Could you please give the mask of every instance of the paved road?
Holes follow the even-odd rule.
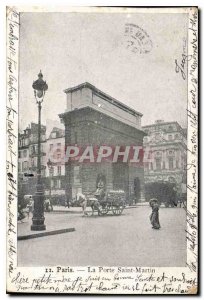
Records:
[[[84,217],[80,214],[46,214],[47,221],[57,224],[66,225],[66,227],[75,227],[76,231],[63,234],[20,241],[18,243],[18,264],[21,266],[40,266],[45,265],[50,266],[54,265],[75,266],[97,265],[108,266],[145,266],[152,267],[161,266],[165,267],[170,266],[185,266],[186,256],[186,245],[185,234],[186,218],[184,209],[180,208],[160,208],[160,216],[161,230],[152,230],[149,220],[149,216],[151,212],[150,207],[146,206],[124,210],[123,215],[119,216],[91,217]]]

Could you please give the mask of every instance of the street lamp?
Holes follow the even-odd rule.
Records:
[[[32,86],[34,90],[34,94],[36,101],[37,106],[38,104],[38,146],[37,167],[37,178],[36,191],[34,197],[34,209],[31,228],[32,231],[37,231],[46,230],[46,227],[44,223],[45,218],[44,217],[44,200],[45,198],[43,185],[41,179],[41,111],[42,103],[44,99],[45,93],[48,88],[47,82],[43,80],[43,75],[40,70],[40,72],[38,75],[38,80],[34,81]]]
[[[48,169],[49,169],[50,181],[50,191],[49,195],[50,201],[51,203],[51,194],[52,184],[51,184],[53,173],[54,170],[52,161],[49,159],[47,163]]]

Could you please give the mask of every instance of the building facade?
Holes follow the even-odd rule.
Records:
[[[60,203],[65,201],[65,166],[63,158],[64,149],[65,141],[65,137],[64,130],[54,127],[51,132],[48,138],[46,138],[46,126],[41,125],[41,175],[44,186],[45,191],[45,195],[52,198],[56,203]],[[37,177],[37,166],[38,144],[38,124],[32,123],[21,133],[19,133],[18,162],[18,167],[19,189],[21,196],[27,194],[33,195],[35,193]]]
[[[29,175],[31,172],[35,177],[37,173],[37,166],[38,144],[38,124],[32,123],[31,124],[31,125],[26,128],[23,132],[24,133],[19,133],[19,137],[18,141],[19,145],[18,150],[18,173],[22,175]],[[46,127],[42,125],[41,128],[41,168],[43,178],[45,176],[46,162]]]
[[[187,150],[187,141],[186,130],[181,127],[177,122],[165,122],[162,120],[158,120],[153,124],[148,126],[144,126],[143,129],[147,136],[144,137],[144,147],[149,153],[151,157],[150,161],[144,165],[145,169],[145,183],[163,181],[168,181],[177,184],[177,189],[180,194],[182,189],[182,184],[186,184],[186,178]]]
[[[142,164],[131,163],[129,158],[125,160],[124,155],[127,153],[130,146],[142,147],[144,134],[141,128],[141,120],[142,114],[132,109],[101,91],[89,83],[85,83],[78,86],[64,90],[67,97],[67,110],[63,113],[59,115],[65,126],[65,147],[66,153],[65,172],[66,194],[68,202],[79,192],[86,194],[94,193],[96,189],[96,183],[98,176],[103,175],[106,179],[106,186],[107,190],[116,190],[120,189],[125,191],[127,200],[131,202],[131,199],[136,197],[138,202],[143,199],[144,177],[144,169]],[[102,161],[97,156],[100,152],[101,146],[108,148],[111,152],[110,156]],[[71,147],[74,149],[79,149],[79,155],[73,159],[68,159],[67,149]],[[93,150],[93,157],[88,156]],[[88,159],[82,161],[83,155]],[[80,156],[80,152],[85,153]],[[114,159],[115,154],[118,159]],[[114,153],[117,151],[118,156]]]
[[[38,144],[38,124],[32,122],[23,132],[18,134],[18,175],[20,191],[21,194],[34,194],[37,176],[37,166]],[[42,125],[41,128],[41,173],[42,177],[45,177],[46,163],[46,127]]]
[[[63,201],[64,198],[65,201],[65,164],[64,160],[65,142],[65,134],[64,130],[60,129],[61,128],[54,127],[46,141],[46,152],[47,156],[46,157],[47,161],[46,172],[46,176],[49,180],[48,181],[48,188],[45,195],[50,195],[48,196],[57,202],[55,203],[60,202],[59,203]]]

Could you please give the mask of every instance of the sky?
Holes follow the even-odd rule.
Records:
[[[20,37],[19,100],[19,130],[24,129],[31,122],[37,122],[37,107],[33,93],[32,84],[41,69],[49,88],[44,99],[42,111],[42,123],[45,124],[47,119],[60,121],[58,115],[66,110],[66,96],[63,90],[88,81],[99,89],[143,114],[142,121],[142,126],[152,124],[158,119],[166,121],[176,121],[185,128],[187,120],[186,108],[187,104],[187,81],[182,78],[181,74],[175,72],[175,58],[181,63],[183,50],[187,36],[187,15],[183,13],[162,13],[158,14],[146,13],[65,13],[41,13],[37,12],[31,13],[25,12],[20,14]],[[152,48],[150,52],[141,54],[132,52],[127,46],[127,39],[125,35],[125,25],[128,23],[136,25],[146,32],[152,42]]]

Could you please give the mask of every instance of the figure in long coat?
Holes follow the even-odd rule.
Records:
[[[151,199],[150,201],[150,205],[152,208],[152,212],[150,216],[150,221],[152,225],[152,228],[155,229],[159,229],[161,228],[159,220],[159,204],[157,199]]]

